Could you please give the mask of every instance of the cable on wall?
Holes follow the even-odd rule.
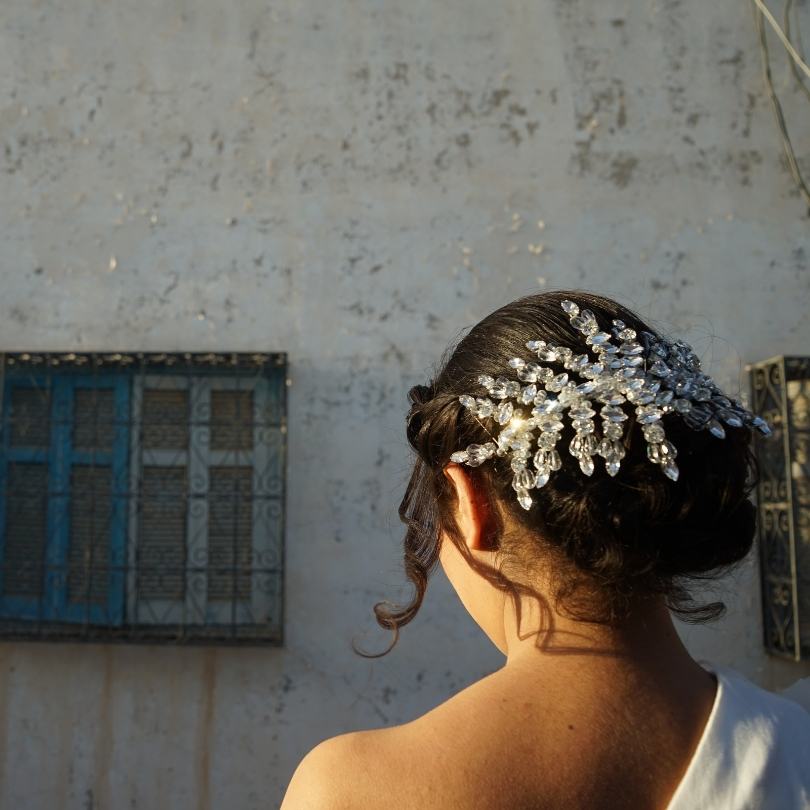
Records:
[[[810,191],[799,166],[786,124],[782,107],[774,86],[771,68],[770,56],[764,20],[767,20],[781,41],[792,60],[793,71],[806,94],[809,94],[798,72],[800,70],[810,78],[810,69],[794,46],[789,37],[781,28],[762,0],[753,0],[765,81],[774,112],[784,151],[792,176],[810,211]],[[793,0],[789,0],[784,15],[789,20],[790,5]],[[785,29],[789,32],[789,23]]]

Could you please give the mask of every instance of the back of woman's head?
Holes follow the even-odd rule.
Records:
[[[520,587],[531,584],[532,573],[541,563],[552,576],[555,608],[587,621],[619,622],[641,598],[660,596],[683,620],[702,621],[719,616],[723,609],[722,602],[698,603],[689,589],[696,581],[716,577],[746,556],[754,540],[756,511],[748,496],[756,484],[757,470],[748,426],[730,428],[721,441],[706,430],[692,430],[677,411],[664,414],[661,424],[678,451],[679,478],[674,482],[648,460],[644,437],[629,408],[621,468],[612,478],[602,467],[587,477],[574,457],[561,452],[562,465],[541,489],[532,489],[532,507],[526,511],[516,500],[508,459],[495,455],[480,466],[463,468],[488,507],[487,542],[498,551],[499,569],[479,570],[496,586],[517,598]],[[453,518],[455,490],[444,471],[453,452],[474,443],[488,443],[497,424],[492,418],[480,419],[459,403],[459,396],[479,389],[478,377],[504,375],[510,358],[526,355],[526,341],[541,340],[582,352],[583,336],[571,324],[560,303],[567,298],[592,311],[603,330],[616,318],[633,330],[655,333],[636,313],[610,299],[580,290],[561,290],[526,296],[498,309],[476,324],[445,357],[433,381],[411,388],[406,434],[417,458],[399,513],[407,527],[404,545],[406,574],[416,589],[410,604],[398,608],[382,602],[374,607],[379,624],[396,632],[416,615],[423,598],[429,574],[436,564],[442,535],[451,539],[469,559]],[[566,447],[575,434],[567,421],[559,440]],[[561,362],[546,362],[554,371],[564,371]]]

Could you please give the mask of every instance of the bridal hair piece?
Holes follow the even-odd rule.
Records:
[[[567,417],[575,433],[567,448],[586,476],[595,471],[594,456],[602,457],[608,475],[616,476],[625,453],[623,437],[631,407],[645,439],[647,456],[671,480],[678,480],[677,451],[666,435],[661,417],[674,412],[693,430],[707,430],[718,438],[725,438],[725,426],[740,427],[747,425],[768,436],[772,432],[765,420],[745,409],[740,400],[728,398],[702,369],[690,345],[678,339],[673,342],[643,330],[639,333],[614,318],[610,332],[602,331],[593,312],[565,299],[560,304],[593,356],[540,340],[528,340],[526,347],[537,359],[511,358],[508,364],[518,379],[482,375],[477,379],[488,395],[462,394],[458,400],[479,420],[490,418],[501,428],[489,443],[472,445],[451,454],[451,461],[477,467],[493,456],[509,456],[518,503],[528,511],[533,503],[530,490],[543,487],[562,463],[557,445]],[[560,363],[567,371],[556,373],[541,362]],[[596,407],[601,424],[599,436],[595,422]]]

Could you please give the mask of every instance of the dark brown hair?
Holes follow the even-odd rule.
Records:
[[[582,352],[582,335],[572,327],[559,302],[567,298],[593,311],[603,330],[617,317],[632,329],[656,332],[633,311],[606,297],[580,290],[555,290],[524,297],[496,310],[478,323],[455,346],[448,349],[432,382],[411,388],[406,437],[418,456],[398,512],[407,529],[404,541],[404,571],[415,589],[411,601],[402,607],[383,601],[373,607],[379,625],[394,632],[390,646],[377,656],[355,651],[370,658],[386,654],[396,643],[400,629],[414,618],[423,600],[429,576],[438,560],[441,533],[445,531],[476,570],[518,602],[521,593],[532,593],[529,572],[538,560],[550,561],[555,579],[555,607],[585,621],[619,622],[639,598],[663,595],[669,608],[684,621],[699,622],[716,618],[725,610],[722,602],[697,603],[687,587],[694,581],[715,578],[748,555],[756,530],[756,510],[749,498],[759,476],[748,427],[728,428],[725,440],[689,428],[677,413],[664,414],[662,425],[678,451],[679,479],[674,483],[646,458],[646,443],[631,414],[625,434],[626,455],[615,478],[599,468],[588,478],[567,451],[561,452],[563,463],[543,488],[531,491],[534,503],[528,512],[517,504],[507,459],[495,456],[479,467],[464,467],[490,518],[485,531],[488,544],[499,550],[502,563],[497,570],[479,564],[467,549],[452,518],[455,490],[443,472],[453,451],[491,440],[486,428],[498,426],[490,419],[479,421],[458,402],[461,394],[479,392],[478,375],[504,376],[511,356],[527,357],[526,340],[541,339]],[[559,444],[566,449],[574,433],[567,423]]]

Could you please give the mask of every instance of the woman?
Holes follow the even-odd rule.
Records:
[[[399,513],[406,524],[405,569],[416,590],[412,603],[398,610],[384,602],[374,607],[379,623],[395,632],[414,617],[422,601],[430,571],[438,560],[465,607],[506,659],[504,666],[416,720],[395,727],[345,734],[322,742],[302,760],[289,786],[282,809],[381,808],[641,808],[673,810],[810,807],[810,716],[799,705],[761,690],[731,669],[703,668],[688,653],[674,629],[671,613],[693,622],[720,616],[723,604],[694,602],[688,584],[722,574],[749,554],[755,533],[755,509],[748,497],[757,480],[750,444],[754,430],[770,434],[768,424],[719,390],[686,344],[659,336],[633,312],[610,299],[581,291],[554,291],[522,298],[488,315],[460,341],[431,384],[411,389],[407,436],[418,457]]]

